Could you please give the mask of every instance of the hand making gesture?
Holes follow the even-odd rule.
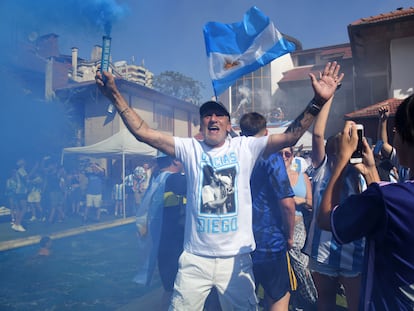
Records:
[[[319,73],[319,79],[312,73],[309,74],[311,78],[312,84],[315,94],[315,101],[324,103],[333,96],[336,90],[340,85],[344,76],[343,72],[339,74],[340,66],[336,61],[331,63],[329,61],[326,65],[323,71]]]

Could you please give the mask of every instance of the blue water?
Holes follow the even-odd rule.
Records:
[[[160,286],[159,277],[155,276],[151,289],[136,284],[132,280],[136,273],[136,266],[138,253],[136,245],[136,237],[134,223],[109,229],[101,230],[52,241],[52,254],[46,257],[35,256],[39,248],[38,245],[0,252],[0,310],[4,311],[31,310],[56,310],[60,311],[71,310],[80,311],[84,310],[93,311],[116,310],[124,306],[153,289]]]

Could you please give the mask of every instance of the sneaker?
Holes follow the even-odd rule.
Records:
[[[15,225],[11,227],[13,228],[12,229],[18,232],[24,232],[26,231],[25,228],[24,229],[22,225]]]
[[[37,218],[34,216],[33,215],[30,219],[31,222],[36,221]]]

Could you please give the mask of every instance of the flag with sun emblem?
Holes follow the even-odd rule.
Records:
[[[262,13],[257,7],[252,7],[244,15],[243,21],[230,24],[225,24],[217,22],[208,22],[203,29],[210,75],[216,97],[226,90],[230,86],[239,78],[244,75],[254,71],[281,56],[295,50],[295,44],[285,39],[279,31],[274,26],[267,16]]]

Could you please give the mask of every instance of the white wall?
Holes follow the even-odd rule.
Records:
[[[272,96],[274,95],[278,88],[278,84],[277,83],[282,79],[283,75],[283,73],[290,70],[294,68],[294,65],[290,53],[282,56],[274,60],[270,63],[271,67],[271,92]]]
[[[390,95],[396,98],[402,99],[414,93],[414,37],[408,37],[406,38],[396,39],[392,40],[390,45],[391,77],[391,86]]]

